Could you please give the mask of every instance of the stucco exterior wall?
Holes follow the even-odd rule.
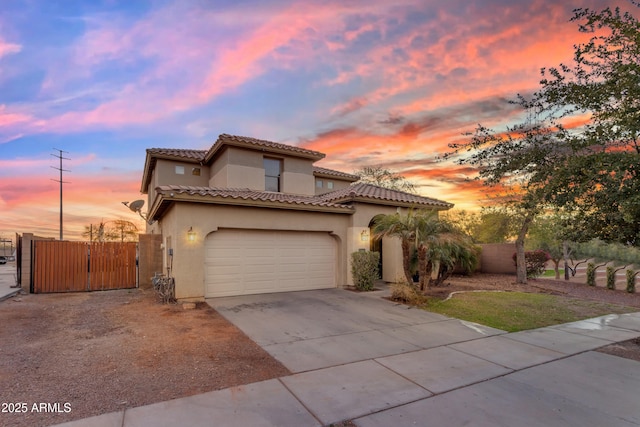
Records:
[[[352,238],[347,249],[349,254],[360,249],[370,250],[371,245],[371,241],[374,237],[371,232],[370,225],[373,218],[379,215],[383,215],[394,214],[399,211],[404,212],[402,208],[357,202],[359,203],[354,203],[356,211],[350,218],[350,230]],[[402,260],[402,256],[399,238],[385,237],[382,242],[382,280],[389,282],[395,282],[398,277],[403,277]],[[348,260],[349,284],[353,284],[350,271],[351,272],[350,255]],[[363,240],[363,232],[367,232],[368,238]]]
[[[262,152],[234,147],[228,147],[219,155],[215,157],[211,170],[211,178],[208,185],[214,187],[239,188],[247,188],[263,192],[265,188],[265,174],[263,161],[265,157],[282,160],[281,187],[281,192],[285,193],[305,195],[314,195],[313,165],[311,160],[272,154],[266,155]]]
[[[154,180],[152,178],[153,188],[162,185],[175,185],[198,186],[206,186],[208,183],[208,176],[209,174],[208,167],[193,163],[182,162],[162,159],[158,159],[154,173]],[[176,166],[184,167],[184,174],[180,174],[176,173]],[[196,174],[199,168],[199,175]]]
[[[315,177],[315,183],[314,181],[315,191],[314,195],[319,195],[346,188],[353,182],[349,181],[342,181],[337,178],[333,178]],[[333,188],[328,188],[328,184],[329,182],[333,183]],[[322,187],[319,187],[317,184],[318,180],[322,182]]]
[[[285,158],[283,160],[283,171],[281,180],[282,192],[286,193],[304,195],[314,195],[315,193],[314,189],[315,181],[313,175],[313,164],[311,160],[295,158]]]
[[[347,231],[350,214],[341,214],[262,208],[201,205],[182,203],[177,203],[166,213],[161,225],[163,236],[165,240],[165,253],[170,249],[166,237],[170,237],[173,254],[172,274],[176,281],[176,298],[183,300],[202,300],[205,294],[205,258],[204,245],[206,236],[221,228],[268,230],[320,231],[330,233],[337,240],[336,283],[340,286],[347,284],[346,245],[348,238]],[[189,241],[186,234],[190,227],[196,234],[195,242]],[[165,272],[169,258],[165,255]]]

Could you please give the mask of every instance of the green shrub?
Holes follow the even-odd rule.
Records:
[[[551,259],[549,254],[543,250],[537,250],[533,251],[529,251],[525,252],[526,270],[526,276],[532,278],[541,276],[546,270],[546,263]],[[514,253],[512,259],[517,267],[517,255],[518,254]]]
[[[591,262],[587,264],[586,277],[586,281],[587,285],[592,286],[596,286],[596,279],[595,281],[596,273],[596,269],[595,264]]]
[[[635,290],[635,285],[637,272],[634,271],[630,269],[626,269],[626,291],[629,293],[635,293],[636,289]]]
[[[611,266],[607,266],[606,271],[606,286],[608,289],[615,290],[615,269]]]
[[[391,292],[390,298],[394,301],[396,301],[410,305],[422,305],[426,303],[427,297],[420,293],[416,287],[411,284],[409,284],[405,281],[399,281],[399,282],[391,284],[390,288]]]
[[[379,252],[361,251],[351,253],[351,270],[354,284],[357,289],[363,291],[369,291],[374,289],[374,283],[378,276],[378,272],[380,256]]]

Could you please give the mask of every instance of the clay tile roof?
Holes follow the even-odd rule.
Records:
[[[171,185],[157,187],[157,192],[166,195],[170,193],[180,194],[197,195],[205,197],[231,199],[260,202],[274,202],[293,205],[326,208],[333,208],[347,211],[351,211],[352,207],[336,203],[330,201],[322,200],[315,196],[308,196],[287,194],[274,192],[258,191],[245,188],[225,188]]]
[[[313,166],[313,171],[314,175],[319,176],[324,176],[342,178],[346,180],[352,181],[356,181],[360,179],[360,177],[356,175],[350,174],[343,172],[325,168]]]
[[[207,150],[180,149],[167,148],[151,148],[146,151],[151,155],[165,157],[178,158],[188,160],[202,161],[207,153]]]
[[[436,199],[385,188],[363,183],[357,183],[349,186],[349,187],[324,194],[318,197],[326,201],[338,203],[342,203],[358,199],[364,201],[368,200],[382,202],[388,202],[392,205],[402,204],[409,206],[413,205],[442,207],[447,209],[453,207],[453,204]]]
[[[208,162],[222,146],[229,145],[253,148],[261,148],[269,152],[283,153],[297,155],[301,157],[309,158],[315,160],[319,160],[325,157],[325,154],[316,151],[305,149],[300,147],[263,140],[250,137],[240,136],[225,134],[221,134],[205,156],[205,161]]]

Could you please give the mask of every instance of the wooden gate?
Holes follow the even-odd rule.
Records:
[[[60,241],[33,241],[32,252],[32,259],[31,292],[36,293],[89,291],[128,288],[137,288],[137,268],[136,264],[137,246],[136,242],[111,242],[95,243]]]

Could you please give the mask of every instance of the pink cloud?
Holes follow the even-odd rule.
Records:
[[[19,123],[23,122],[27,122],[33,119],[31,116],[20,113],[8,112],[6,105],[0,103],[0,128],[5,127]]]
[[[20,52],[22,48],[22,46],[17,44],[7,42],[0,38],[0,58],[8,54]]]

